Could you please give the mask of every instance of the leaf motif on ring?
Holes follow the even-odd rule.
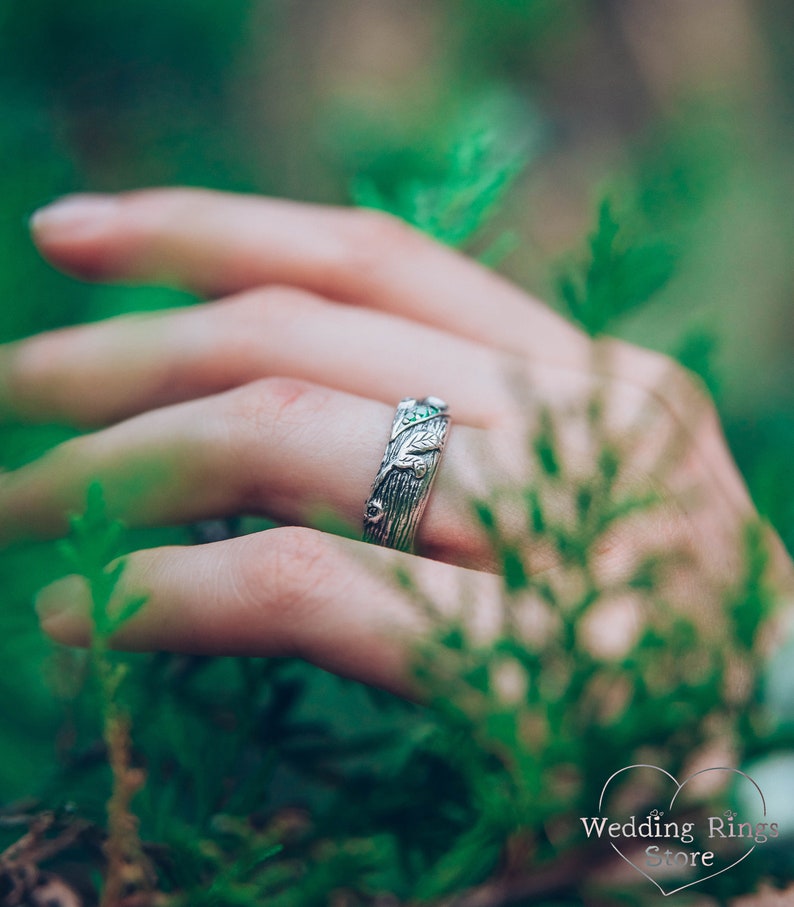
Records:
[[[411,439],[404,452],[405,455],[410,454],[419,454],[428,453],[441,448],[442,439],[438,433],[433,431],[427,430],[419,434],[415,437]]]
[[[389,474],[395,469],[411,469],[417,479],[422,479],[427,473],[429,466],[427,455],[435,451],[441,451],[443,439],[438,432],[431,430],[425,430],[403,440],[390,462],[382,464],[381,468],[373,485],[374,488],[379,488]]]
[[[428,469],[428,465],[425,459],[421,456],[413,455],[406,453],[393,463],[393,468],[402,469],[409,469],[413,470],[414,476],[418,479],[423,478],[426,474]]]

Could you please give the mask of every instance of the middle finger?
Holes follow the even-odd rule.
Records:
[[[278,287],[253,291],[220,302],[144,316],[125,316],[90,325],[51,332],[0,348],[0,410],[27,419],[53,419],[81,425],[104,425],[158,406],[216,393],[260,378],[278,376],[297,378],[391,403],[411,392],[418,382],[449,403],[459,421],[478,426],[492,425],[512,400],[505,379],[512,357],[491,348],[397,316],[333,303],[303,291]]]

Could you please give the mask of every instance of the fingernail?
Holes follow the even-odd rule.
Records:
[[[61,579],[41,589],[35,597],[34,606],[39,619],[42,624],[60,620],[67,617],[83,618],[88,604],[88,591],[85,579],[79,576],[73,575]]]
[[[114,214],[118,206],[118,199],[111,195],[89,194],[80,194],[66,197],[36,211],[30,218],[30,229],[35,233],[46,233],[50,236],[58,234],[73,236],[84,231],[101,229]]]

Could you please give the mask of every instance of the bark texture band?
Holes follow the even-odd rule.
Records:
[[[431,396],[420,400],[405,397],[397,406],[388,445],[365,507],[363,526],[363,539],[368,542],[405,551],[412,551],[417,528],[425,508],[443,451],[449,424],[446,402]]]

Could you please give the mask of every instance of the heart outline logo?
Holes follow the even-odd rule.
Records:
[[[671,810],[679,793],[690,781],[699,775],[713,771],[728,771],[742,776],[752,783],[760,797],[763,810],[763,816],[766,817],[766,804],[763,792],[755,780],[742,770],[726,766],[717,766],[699,770],[691,774],[680,783],[672,774],[657,766],[650,764],[635,764],[618,770],[611,775],[604,784],[599,798],[598,809],[601,815],[604,796],[609,785],[615,777],[626,771],[639,768],[648,768],[662,773],[676,785],[676,790],[671,799],[667,810]],[[727,866],[706,876],[693,880],[670,891],[665,891],[660,884],[631,860],[616,846],[614,842],[610,841],[610,845],[621,858],[656,886],[662,895],[666,897],[719,875],[736,866],[749,856],[757,846],[755,842],[743,855]]]

